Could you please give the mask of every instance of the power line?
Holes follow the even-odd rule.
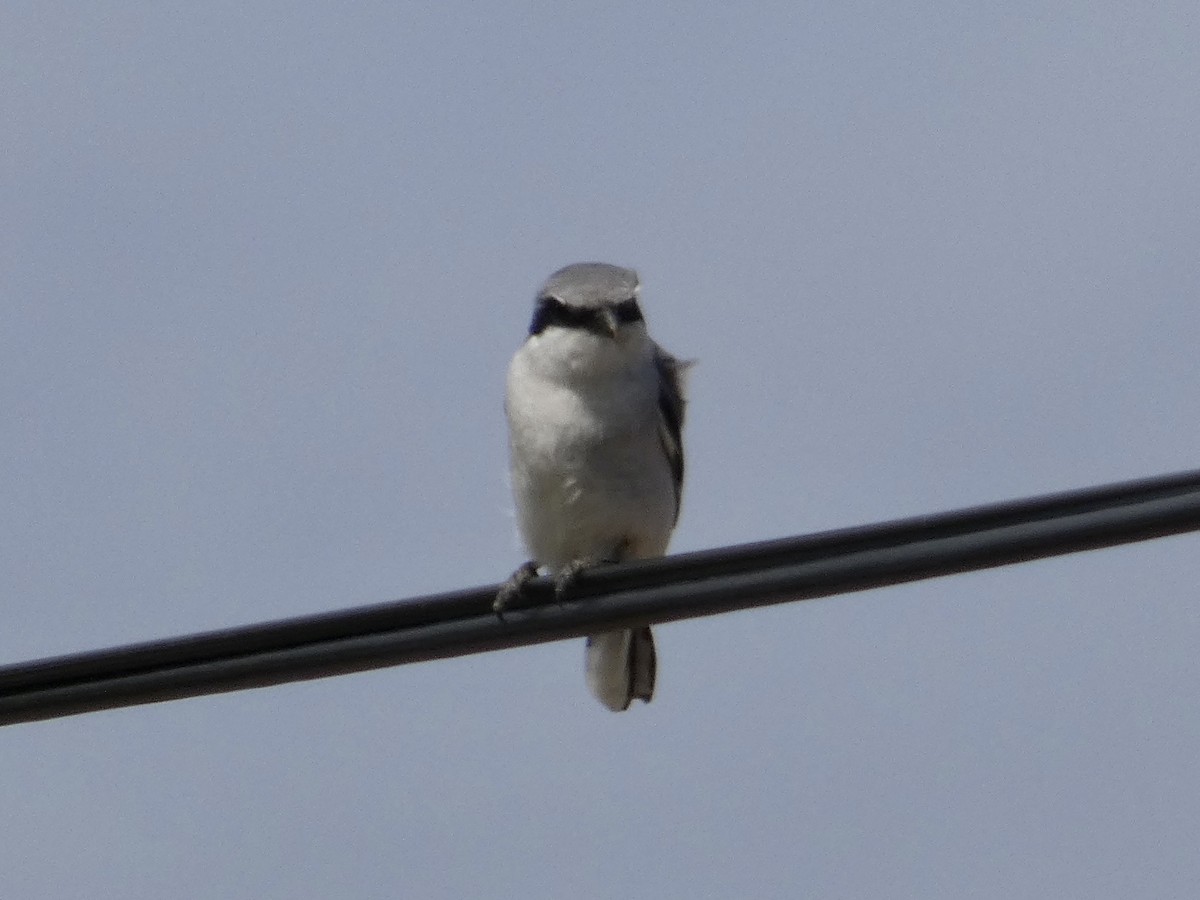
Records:
[[[339,611],[33,661],[0,667],[0,725],[290,682],[581,636],[614,628],[664,622],[843,593],[1200,530],[1200,472],[1200,470],[811,535],[606,566],[586,572],[568,601],[556,602],[549,578],[530,581],[527,600],[498,618],[490,608],[498,586],[482,587]]]

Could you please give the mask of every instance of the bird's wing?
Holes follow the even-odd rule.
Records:
[[[680,504],[684,471],[684,456],[681,436],[686,403],[683,388],[683,375],[692,363],[679,361],[661,348],[657,348],[654,359],[659,378],[658,408],[659,412],[659,434],[660,442],[672,473],[675,492],[675,514],[677,519]]]

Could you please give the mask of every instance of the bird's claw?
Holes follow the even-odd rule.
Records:
[[[613,553],[607,556],[586,558],[574,560],[561,569],[555,576],[555,591],[556,599],[561,602],[567,593],[571,591],[583,573],[589,569],[599,565],[610,565],[618,563],[623,557],[626,545],[623,541]]]
[[[555,576],[555,595],[557,600],[561,601],[571,590],[577,582],[580,575],[594,562],[589,560],[574,560],[562,568]]]
[[[530,560],[520,566],[501,587],[493,603],[493,611],[497,616],[502,617],[505,609],[523,594],[526,584],[537,575],[538,564],[534,560]]]

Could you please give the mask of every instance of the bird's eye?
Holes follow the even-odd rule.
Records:
[[[618,322],[622,324],[626,324],[643,321],[643,316],[636,298],[629,298],[615,306],[615,311]]]
[[[566,324],[569,317],[569,309],[555,296],[543,296],[538,299],[529,331],[531,335],[538,335],[549,326]]]

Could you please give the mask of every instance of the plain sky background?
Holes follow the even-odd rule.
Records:
[[[495,582],[522,560],[507,492],[502,383],[540,281],[561,264],[595,259],[638,268],[651,332],[674,354],[695,358],[686,440],[689,477],[675,551],[816,531],[1200,466],[1200,11],[1195,2],[611,4],[8,2],[0,13],[0,663]],[[655,703],[614,716],[586,693],[579,641],[0,729],[0,892],[4,897],[253,898],[1192,898],[1200,878],[1200,537],[1182,538],[659,628],[660,681]]]

